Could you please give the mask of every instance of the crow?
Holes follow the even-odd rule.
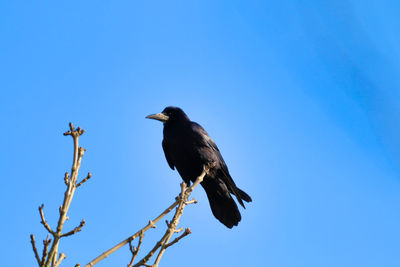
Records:
[[[214,163],[215,165],[204,178],[201,184],[207,195],[213,215],[223,224],[230,229],[241,221],[241,216],[238,207],[231,195],[232,193],[244,209],[245,207],[243,201],[250,202],[252,201],[251,197],[246,193],[237,187],[230,175],[227,167],[217,146],[204,129],[197,123],[190,120],[183,110],[177,107],[168,106],[161,113],[149,115],[145,118],[154,119],[163,122],[164,128],[162,145],[167,162],[172,170],[176,168],[183,180],[188,186],[202,173],[204,165]]]

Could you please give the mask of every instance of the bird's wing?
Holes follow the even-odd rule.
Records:
[[[164,140],[163,139],[162,144],[163,150],[167,161],[169,166],[170,166],[171,169],[174,170],[174,165],[172,161],[171,157],[168,150],[168,145],[166,141]]]
[[[219,152],[219,150],[217,146],[214,142],[209,136],[202,126],[195,122],[191,122],[192,127],[192,131],[199,137],[195,138],[199,143],[198,144],[202,146],[206,146],[212,148],[212,150]],[[219,153],[220,159],[223,161],[222,157]]]
[[[231,193],[235,195],[239,203],[244,207],[244,205],[237,187],[231,176],[230,176],[228,168],[217,146],[213,140],[209,136],[202,126],[192,121],[192,130],[202,137],[197,139],[200,140],[200,145],[205,146],[212,149],[214,157],[217,161],[218,170],[223,174],[218,176],[225,184]]]

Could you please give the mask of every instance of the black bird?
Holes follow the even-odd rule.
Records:
[[[191,180],[193,183],[203,170],[203,166],[213,162],[216,164],[205,177],[201,184],[206,192],[212,211],[215,217],[228,228],[238,225],[241,217],[238,207],[231,195],[232,193],[241,205],[245,207],[243,201],[250,202],[252,201],[251,197],[243,191],[237,187],[230,175],[227,167],[217,146],[204,129],[198,124],[190,120],[183,110],[177,107],[167,107],[160,113],[147,116],[146,118],[158,120],[164,124],[162,145],[166,159],[171,169],[176,168],[184,181],[189,185]]]

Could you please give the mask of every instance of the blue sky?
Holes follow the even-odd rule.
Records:
[[[251,195],[254,201],[242,213],[242,223],[230,231],[213,218],[204,191],[200,187],[193,193],[200,203],[186,209],[180,225],[192,228],[192,234],[166,252],[160,266],[272,266],[276,267],[399,266],[400,234],[400,90],[399,1],[293,1],[67,1],[4,1],[0,3],[0,111],[2,130],[0,161],[3,179],[0,197],[2,266],[35,266],[35,261],[29,240],[30,232],[40,241],[46,233],[40,222],[37,207],[44,202],[47,220],[54,228],[64,190],[63,173],[70,168],[72,157],[72,141],[62,135],[71,121],[87,130],[80,142],[87,149],[81,171],[81,178],[90,170],[94,177],[76,192],[65,229],[73,229],[83,217],[87,222],[82,232],[62,241],[60,250],[68,255],[62,266],[86,263],[140,228],[171,203],[179,191],[180,176],[168,168],[161,147],[162,125],[143,118],[170,105],[181,106],[191,118],[203,126],[218,145],[237,184]],[[123,248],[97,266],[126,266],[129,260],[129,248]],[[144,236],[143,253],[151,247],[164,229],[162,225]]]

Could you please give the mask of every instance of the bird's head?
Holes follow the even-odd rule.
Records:
[[[188,117],[184,112],[183,110],[178,107],[169,106],[164,109],[161,113],[154,114],[146,116],[146,118],[160,121],[164,123],[171,123],[177,121],[190,121]]]

